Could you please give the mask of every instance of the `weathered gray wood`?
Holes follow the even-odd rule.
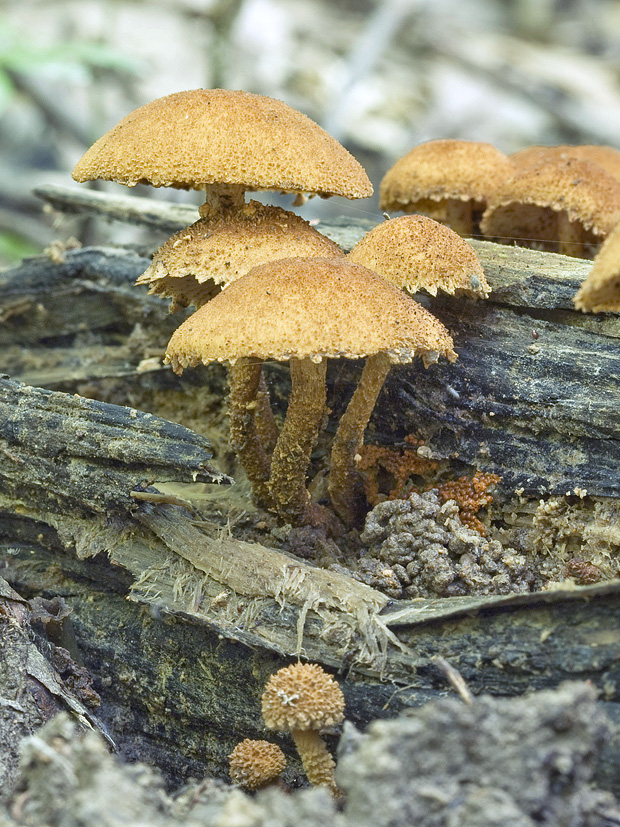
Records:
[[[134,286],[135,279],[149,266],[150,260],[131,250],[103,248],[84,248],[63,251],[55,260],[46,255],[26,259],[19,264],[0,273],[0,345],[32,345],[41,341],[88,331],[105,331],[111,329],[128,334],[136,323],[155,314],[163,330],[174,330],[176,319],[166,323],[167,303],[158,298],[148,296],[146,289]]]
[[[207,439],[181,426],[137,410],[23,385],[5,377],[0,379],[0,488],[7,497],[21,498],[28,492],[33,506],[43,513],[47,507],[66,514],[72,509],[93,509],[98,512],[108,513],[135,508],[136,501],[131,492],[136,489],[143,489],[155,481],[175,480],[189,482],[228,483],[229,479],[212,468],[208,461],[212,456]]]
[[[112,195],[87,188],[65,187],[54,185],[42,185],[33,189],[34,194],[62,212],[103,217],[107,219],[146,226],[172,233],[196,221],[199,217],[198,208],[190,205],[177,204],[140,197],[132,197],[124,195]]]

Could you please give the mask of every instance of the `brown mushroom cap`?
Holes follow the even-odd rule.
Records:
[[[620,312],[620,223],[609,235],[603,243],[594,259],[592,269],[574,298],[575,307],[585,312]]]
[[[344,716],[344,696],[337,682],[317,664],[307,663],[297,663],[281,669],[269,678],[262,697],[262,713],[266,726],[270,729],[281,731],[300,730],[319,730],[340,723]]]
[[[456,359],[448,331],[435,317],[381,276],[349,261],[344,257],[290,258],[271,262],[257,267],[231,284],[186,320],[172,335],[165,358],[179,372],[186,367],[213,361],[234,361],[242,357],[283,360],[293,357],[319,362],[324,357],[360,358],[383,351],[392,362],[407,362],[420,355],[427,364],[442,355]]]
[[[490,200],[480,225],[486,236],[503,237],[543,238],[545,217],[541,210],[530,209],[535,207],[549,209],[555,212],[566,212],[569,221],[578,222],[595,236],[606,236],[620,219],[620,183],[597,164],[582,160],[570,158],[541,164],[533,168],[521,171],[500,186]]]
[[[252,201],[232,213],[200,220],[169,238],[154,255],[152,265],[137,279],[137,284],[150,284],[150,292],[172,297],[184,303],[200,306],[218,292],[221,287],[237,279],[256,266],[275,259],[299,256],[338,256],[342,253],[336,244],[321,234],[300,217],[289,211]]]
[[[280,747],[265,740],[245,739],[236,745],[229,757],[230,776],[232,781],[250,790],[254,790],[268,784],[279,776],[284,770],[286,766],[286,758]]]
[[[527,147],[508,156],[514,165],[521,169],[536,167],[542,163],[548,163],[557,160],[566,160],[572,158],[597,163],[611,175],[620,181],[620,150],[606,145],[557,145],[553,146],[535,146]]]
[[[438,289],[451,294],[460,291],[477,296],[487,297],[490,290],[481,265],[472,247],[451,229],[427,217],[418,215],[407,215],[390,219],[378,225],[365,235],[353,248],[348,255],[348,259],[373,271],[386,278],[397,286],[413,294],[422,288],[435,296]]]
[[[99,179],[112,180],[131,186],[139,183],[187,189],[200,189],[209,184],[244,185],[247,190],[274,189],[284,191],[362,198],[372,195],[372,187],[361,165],[333,138],[311,119],[279,100],[247,92],[216,89],[199,89],[171,94],[147,104],[130,113],[89,149],[75,166],[73,176],[77,182]]]
[[[489,143],[447,139],[441,139],[426,142],[415,147],[393,165],[383,178],[380,188],[380,207],[386,210],[400,210],[410,205],[420,204],[423,211],[425,201],[441,201],[446,199],[471,200],[484,203],[500,182],[514,173],[514,168],[506,155]]]

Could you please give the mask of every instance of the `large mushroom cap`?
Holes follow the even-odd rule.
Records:
[[[234,281],[256,266],[275,259],[302,256],[310,257],[324,255],[333,257],[341,254],[339,247],[294,213],[252,201],[225,217],[220,214],[201,220],[175,234],[164,243],[155,254],[151,265],[137,280],[138,284],[151,284],[150,292],[173,297],[183,303],[201,305],[219,291],[220,287]]]
[[[435,296],[439,290],[452,294],[457,290],[471,295],[485,297],[491,292],[481,265],[472,247],[451,229],[427,217],[418,215],[407,215],[390,219],[378,225],[369,232],[353,247],[346,258],[378,273],[399,287],[413,293],[423,289]]]
[[[210,184],[243,184],[247,190],[271,189],[295,192],[362,198],[372,195],[372,186],[361,165],[333,138],[309,118],[281,101],[257,94],[219,89],[199,89],[171,94],[147,104],[130,113],[89,149],[74,168],[73,178],[81,182],[97,179],[111,180],[131,186],[140,183],[170,187],[199,189]]]
[[[514,168],[506,155],[489,143],[448,139],[439,139],[420,144],[396,162],[382,179],[380,190],[380,207],[389,211],[403,209],[408,206],[420,203],[423,207],[425,201],[439,201],[447,199],[468,200],[484,203],[488,197],[505,178],[513,174]]]
[[[344,696],[337,682],[317,664],[305,663],[297,663],[281,669],[270,677],[262,696],[262,713],[266,726],[270,729],[281,731],[298,730],[318,730],[341,723],[344,716]]]
[[[545,214],[540,210],[545,209],[558,213],[565,212],[570,222],[578,222],[595,236],[606,236],[620,219],[620,182],[603,169],[600,165],[580,159],[568,158],[542,163],[535,167],[523,170],[502,184],[491,199],[481,222],[481,227],[486,236],[497,237],[545,238]]]
[[[585,312],[620,312],[620,223],[609,235],[603,243],[595,257],[591,271],[574,298],[575,307]]]
[[[452,340],[444,326],[430,313],[379,275],[349,261],[344,257],[288,258],[261,265],[231,284],[186,320],[174,333],[168,346],[165,360],[179,371],[186,367],[213,361],[234,361],[242,357],[283,360],[293,357],[318,361],[325,357],[360,358],[383,351],[392,362],[407,362],[420,355],[426,363],[435,361],[440,354],[455,359]]]

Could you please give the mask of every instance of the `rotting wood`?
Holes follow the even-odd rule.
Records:
[[[5,377],[0,377],[0,491],[18,501],[25,498],[42,512],[55,509],[61,514],[75,509],[111,515],[138,507],[130,492],[136,489],[143,489],[155,481],[173,480],[190,482],[229,483],[230,479],[210,466],[208,461],[212,455],[206,439],[183,427],[141,411],[62,393],[26,386]]]
[[[5,542],[16,542],[26,528],[32,543],[39,535],[57,538],[48,550],[30,548],[7,555],[17,582],[26,582],[35,557],[43,570],[76,566],[81,578],[107,576],[98,560],[76,560],[105,550],[119,571],[129,575],[130,597],[155,618],[177,618],[183,631],[190,625],[198,653],[201,634],[243,644],[264,673],[270,657],[303,656],[352,673],[347,687],[354,719],[362,722],[445,689],[445,677],[433,658],[442,656],[461,673],[473,690],[504,694],[552,685],[566,677],[587,677],[600,687],[609,706],[619,703],[618,584],[610,583],[571,592],[550,592],[519,597],[419,601],[387,607],[387,598],[368,589],[257,544],[244,544],[214,526],[211,535],[186,510],[166,504],[137,503],[126,489],[112,520],[95,496],[85,500],[85,507],[31,485],[33,470],[5,455],[1,458],[9,472],[2,482],[0,525]],[[618,448],[613,410],[617,408],[617,316],[587,316],[572,311],[572,296],[590,263],[535,251],[473,241],[494,291],[486,303],[450,298],[424,301],[452,327],[460,357],[455,366],[395,369],[376,410],[372,437],[389,444],[411,430],[424,437],[428,450],[447,457],[454,467],[476,467],[501,473],[507,489],[520,486],[537,499],[541,491],[584,491],[616,497]],[[164,345],[176,318],[167,316],[166,303],[132,286],[138,268],[148,260],[121,250],[67,250],[62,261],[34,259],[38,278],[20,283],[17,269],[2,275],[10,287],[15,333],[20,331],[19,301],[32,302],[21,316],[22,348],[50,347],[43,315],[31,322],[32,311],[62,294],[55,330],[70,354],[67,340],[83,328],[122,340],[139,321]],[[331,374],[331,405],[336,415],[356,375],[356,366],[338,364]],[[174,702],[187,709],[181,676],[162,634],[157,651],[176,678],[159,691],[168,697],[174,683]],[[70,302],[78,312],[64,329],[61,304],[96,285],[93,301]],[[138,362],[127,358],[122,371],[113,366],[110,372],[129,386],[139,382]],[[115,629],[89,615],[88,633],[100,628],[111,653]],[[243,683],[242,657],[218,666]],[[170,371],[155,369],[149,382],[169,388]],[[209,685],[210,701],[222,708],[225,688]],[[96,303],[117,302],[117,313],[102,314]],[[140,636],[138,622],[125,633],[130,644]],[[366,227],[348,225],[348,239],[359,237]],[[98,641],[85,639],[96,664]],[[76,343],[74,361],[81,362],[82,346]],[[86,597],[78,611],[91,611]],[[408,648],[399,648],[386,629]],[[382,677],[398,685],[387,690]],[[66,293],[67,282],[79,291]],[[332,225],[319,225],[328,235]],[[27,473],[20,487],[21,468]]]

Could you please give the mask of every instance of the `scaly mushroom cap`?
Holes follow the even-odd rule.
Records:
[[[544,238],[544,214],[532,207],[545,208],[559,213],[565,211],[570,222],[578,222],[595,236],[606,236],[620,219],[620,183],[596,163],[569,158],[541,164],[533,168],[524,170],[502,184],[490,200],[481,222],[481,228],[485,235],[492,237],[521,237]]]
[[[395,163],[382,179],[380,190],[380,207],[388,211],[399,210],[419,204],[422,210],[426,201],[439,201],[451,199],[484,203],[502,181],[514,173],[514,168],[506,155],[488,143],[447,139],[439,139],[418,145]]]
[[[286,766],[286,758],[280,747],[265,740],[259,740],[244,739],[233,750],[229,757],[230,776],[232,781],[250,790],[254,790],[266,785],[277,778],[284,770]]]
[[[214,361],[234,361],[242,357],[283,360],[308,358],[317,362],[326,357],[360,358],[383,351],[392,362],[407,362],[420,355],[427,364],[436,360],[440,354],[455,359],[452,340],[444,326],[430,313],[382,277],[361,266],[352,263],[343,257],[290,258],[271,262],[257,267],[231,284],[186,320],[174,333],[169,343],[165,359],[179,373],[186,367]]]
[[[219,292],[220,287],[234,281],[256,266],[276,259],[300,256],[337,256],[342,254],[338,246],[293,212],[251,201],[235,212],[200,220],[169,238],[154,255],[152,264],[137,280],[136,284],[150,284],[150,292],[173,297],[183,303],[199,306]]]
[[[297,663],[281,669],[272,676],[267,683],[262,698],[262,714],[267,728],[280,731],[301,730],[319,730],[340,723],[344,716],[344,696],[337,682],[317,664]]]
[[[609,235],[603,243],[594,259],[591,271],[574,298],[575,307],[585,312],[620,312],[620,223]]]
[[[171,94],[147,104],[130,113],[90,148],[75,166],[72,177],[79,182],[98,179],[112,180],[131,186],[141,183],[168,187],[200,189],[209,184],[238,184],[249,190],[273,189],[283,191],[362,198],[372,195],[372,186],[361,165],[333,138],[311,119],[279,100],[256,94],[220,89],[199,89]]]
[[[514,165],[520,169],[533,168],[543,163],[547,163],[559,160],[567,160],[571,158],[593,162],[598,164],[616,179],[620,180],[620,151],[612,147],[603,145],[558,145],[554,146],[535,146],[527,147],[508,156]]]
[[[418,215],[408,215],[390,219],[378,225],[369,232],[353,247],[346,258],[381,275],[397,286],[413,294],[422,288],[434,296],[439,289],[451,295],[457,291],[485,298],[490,290],[481,265],[472,247],[451,229],[427,217]]]

